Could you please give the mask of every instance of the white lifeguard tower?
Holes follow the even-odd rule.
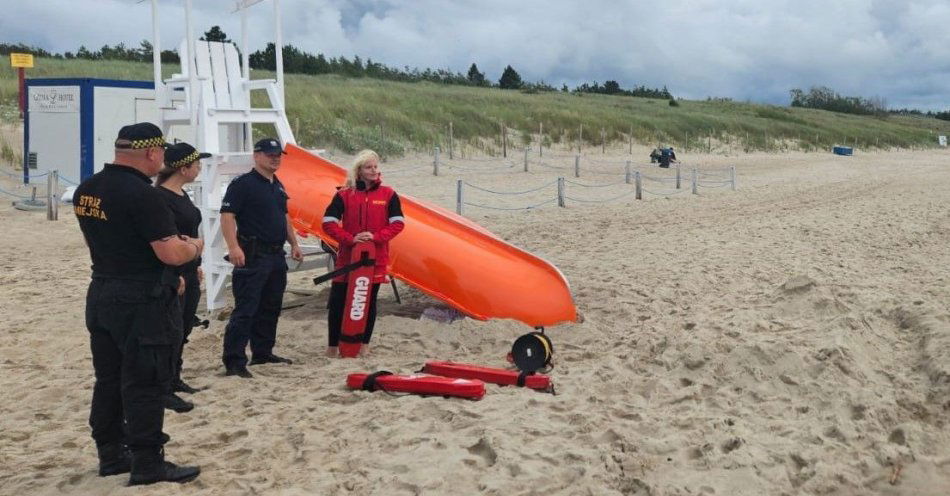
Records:
[[[157,0],[151,0],[153,25],[153,54],[155,97],[161,119],[160,125],[166,134],[174,127],[174,135],[193,143],[198,150],[213,154],[205,163],[195,189],[196,203],[202,214],[202,236],[205,241],[202,266],[205,276],[207,309],[211,311],[223,307],[225,300],[225,288],[232,266],[223,259],[228,251],[221,232],[219,208],[227,183],[236,176],[247,172],[253,167],[252,148],[252,124],[268,124],[274,127],[282,144],[297,144],[285,112],[282,49],[276,49],[276,79],[250,79],[248,33],[248,9],[264,0],[235,0],[235,11],[241,14],[241,59],[234,44],[195,40],[192,22],[192,1],[183,0],[186,36],[179,46],[181,73],[162,80],[160,31]],[[282,47],[280,0],[272,0],[275,32],[275,47]],[[265,90],[271,107],[257,108],[251,106],[251,91]],[[308,247],[311,254],[322,250]]]

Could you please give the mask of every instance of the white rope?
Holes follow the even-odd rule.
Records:
[[[518,195],[525,194],[537,191],[556,184],[557,182],[556,180],[544,184],[536,188],[528,190],[511,192],[495,191],[466,182],[463,182],[463,184],[475,189],[486,192],[495,194],[504,195]]]
[[[592,188],[597,188],[613,186],[621,184],[625,184],[625,181],[620,181],[612,183],[605,184],[599,185],[588,184],[576,182],[568,179],[564,179],[565,183],[567,183],[583,187]]]
[[[526,210],[534,209],[539,207],[556,201],[558,199],[554,198],[537,204],[526,206],[528,207],[497,207],[466,202],[463,202],[464,205],[487,209],[507,211]]]
[[[641,188],[642,191],[656,196],[671,196],[684,193],[688,191],[687,189],[673,190],[666,192],[656,192],[649,190],[645,188]]]
[[[636,191],[634,190],[614,197],[602,200],[590,200],[580,199],[564,195],[564,198],[573,201],[584,203],[605,203],[617,200],[636,193]]]

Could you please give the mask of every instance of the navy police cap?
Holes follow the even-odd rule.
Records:
[[[255,143],[253,150],[255,152],[261,152],[267,154],[279,154],[277,153],[286,154],[281,145],[275,138],[264,138]]]

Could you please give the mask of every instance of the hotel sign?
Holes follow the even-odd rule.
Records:
[[[29,96],[29,108],[31,112],[60,112],[64,113],[79,112],[80,108],[80,97],[79,93],[80,89],[78,86],[31,86]]]

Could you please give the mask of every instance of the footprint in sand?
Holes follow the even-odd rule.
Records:
[[[484,438],[480,438],[476,444],[467,448],[467,451],[472,454],[481,457],[486,464],[490,467],[496,463],[497,459],[497,454],[488,440]]]
[[[236,440],[248,436],[248,430],[240,430],[232,433],[222,433],[217,436],[219,440],[225,443],[231,443]]]

